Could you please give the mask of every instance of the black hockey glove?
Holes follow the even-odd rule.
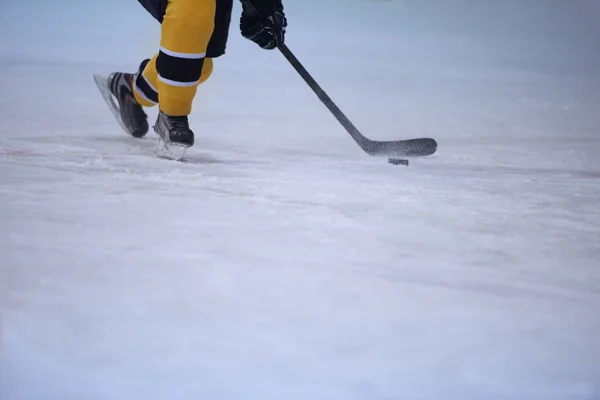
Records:
[[[243,9],[240,21],[240,29],[243,36],[248,39],[254,42],[264,49],[270,50],[284,44],[287,22],[281,1],[279,0],[242,0]]]

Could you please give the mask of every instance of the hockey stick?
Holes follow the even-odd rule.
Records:
[[[284,44],[278,44],[278,49],[333,115],[340,123],[359,146],[368,154],[372,156],[398,157],[425,156],[433,154],[437,149],[437,143],[434,139],[428,138],[421,138],[391,141],[378,141],[372,140],[364,136],[345,115],[305,68],[288,47]],[[248,8],[258,15],[259,13],[249,0],[241,0]]]
[[[430,138],[423,138],[392,141],[374,141],[364,136],[346,116],[309,73],[286,45],[283,44],[277,47],[283,55],[318,97],[321,101],[330,111],[360,147],[368,154],[374,156],[398,157],[423,156],[433,154],[437,148],[437,144],[435,140]]]

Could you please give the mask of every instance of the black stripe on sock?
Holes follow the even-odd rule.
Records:
[[[148,83],[141,73],[137,76],[136,83],[136,84],[139,90],[150,100],[155,103],[158,103],[158,93],[154,90],[152,88]]]
[[[186,83],[199,81],[202,71],[204,60],[204,58],[193,59],[181,58],[168,55],[160,51],[156,61],[156,65],[157,71],[162,78],[178,82]]]

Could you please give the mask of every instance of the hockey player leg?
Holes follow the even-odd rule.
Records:
[[[186,148],[194,145],[194,134],[189,126],[188,117],[191,112],[193,100],[197,90],[197,86],[201,83],[202,73],[205,65],[211,69],[212,65],[206,58],[206,51],[213,32],[216,7],[216,0],[169,0],[161,28],[161,47],[156,59],[157,83],[159,106],[159,113],[154,129],[159,136],[157,151],[158,156],[179,160],[184,157]]]

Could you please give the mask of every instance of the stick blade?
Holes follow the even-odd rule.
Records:
[[[392,141],[377,141],[369,140],[358,142],[364,151],[373,156],[379,156],[391,158],[396,157],[422,157],[434,154],[437,150],[437,142],[431,138],[415,138],[417,139],[412,139]]]

